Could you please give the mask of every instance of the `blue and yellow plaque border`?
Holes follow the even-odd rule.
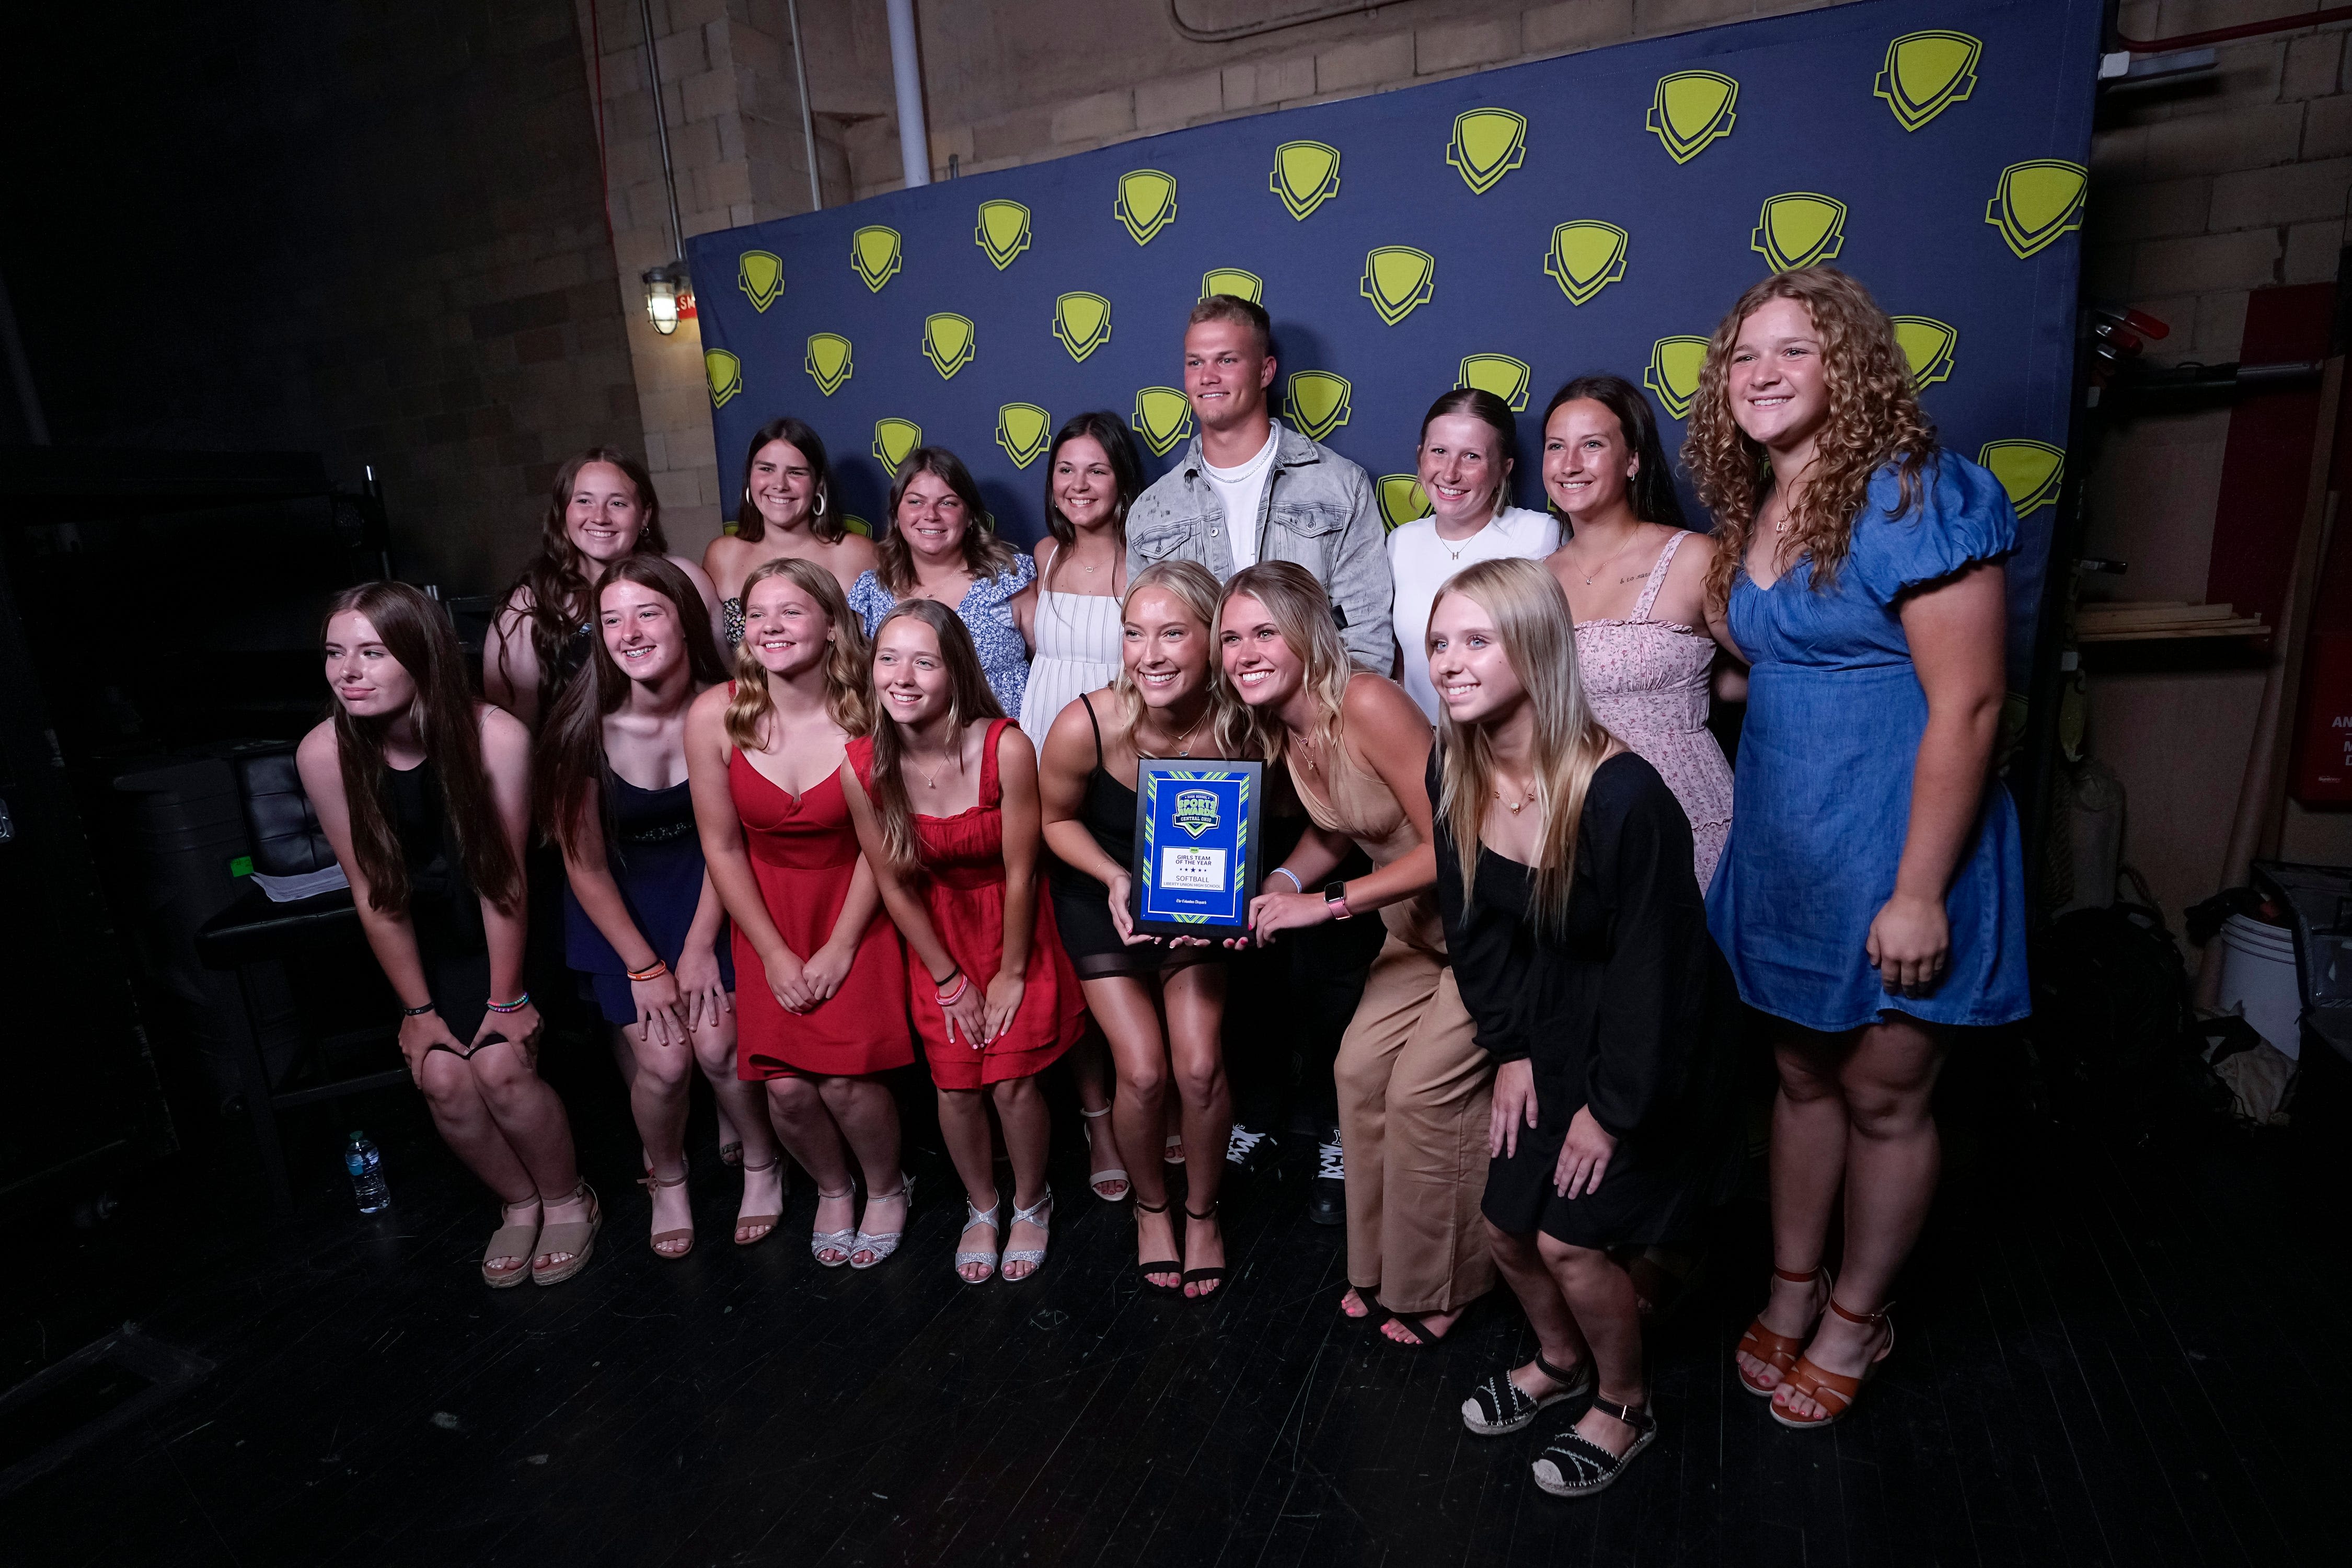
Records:
[[[1145,759],[1139,763],[1131,913],[1136,930],[1154,935],[1220,938],[1244,933],[1258,882],[1264,763],[1218,759]],[[1167,886],[1162,878],[1168,848],[1223,852],[1223,871],[1216,888]]]

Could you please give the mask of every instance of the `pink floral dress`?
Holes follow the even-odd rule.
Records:
[[[1589,702],[1601,722],[1656,770],[1683,807],[1693,832],[1695,872],[1701,889],[1709,887],[1730,827],[1734,777],[1717,742],[1707,729],[1716,642],[1701,628],[1649,618],[1652,606],[1685,534],[1678,531],[1662,550],[1630,617],[1583,621],[1575,626],[1580,668]]]

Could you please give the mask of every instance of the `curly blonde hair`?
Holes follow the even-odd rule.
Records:
[[[1832,587],[1847,555],[1853,522],[1866,503],[1869,480],[1891,461],[1898,465],[1899,516],[1919,503],[1923,470],[1938,449],[1935,431],[1919,406],[1913,375],[1889,319],[1863,285],[1838,268],[1818,266],[1775,274],[1747,289],[1721,321],[1710,340],[1682,455],[1702,504],[1713,514],[1717,547],[1707,575],[1707,603],[1718,612],[1727,600],[1735,572],[1745,563],[1758,514],[1773,481],[1766,449],[1738,427],[1727,387],[1729,359],[1744,320],[1771,299],[1794,300],[1807,308],[1820,340],[1829,405],[1801,496],[1787,522],[1791,557],[1810,557],[1812,589]]]

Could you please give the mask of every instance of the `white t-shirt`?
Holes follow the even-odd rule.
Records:
[[[1202,460],[1202,470],[1214,486],[1225,514],[1233,567],[1235,572],[1257,563],[1259,514],[1266,482],[1279,442],[1279,423],[1271,419],[1267,443],[1255,456],[1238,468],[1220,468]]]
[[[1542,559],[1559,547],[1559,521],[1549,513],[1509,506],[1467,540],[1449,542],[1438,537],[1434,517],[1424,517],[1400,526],[1387,536],[1387,548],[1394,583],[1393,626],[1402,652],[1403,686],[1434,724],[1439,717],[1440,702],[1430,675],[1424,639],[1430,615],[1443,584],[1465,568],[1482,561],[1507,558]]]

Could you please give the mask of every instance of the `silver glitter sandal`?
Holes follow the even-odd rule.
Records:
[[[999,1256],[993,1246],[985,1250],[976,1251],[957,1250],[953,1256],[953,1267],[961,1281],[971,1286],[984,1283],[995,1274]],[[999,1233],[998,1205],[994,1204],[986,1211],[980,1211],[967,1200],[967,1217],[964,1226],[967,1230],[974,1226],[984,1224],[995,1234]],[[967,1279],[961,1273],[963,1267],[974,1264],[984,1265],[989,1271],[976,1279]]]
[[[1031,1264],[1030,1271],[1019,1277],[1003,1274],[1008,1284],[1035,1277],[1047,1255],[1047,1247],[1041,1247],[1036,1248],[1006,1249],[999,1262],[999,1273],[1015,1262]],[[1028,1223],[1050,1234],[1049,1224],[1054,1200],[1050,1185],[1044,1197],[1035,1205],[1028,1208],[1014,1207],[1013,1224]]]

